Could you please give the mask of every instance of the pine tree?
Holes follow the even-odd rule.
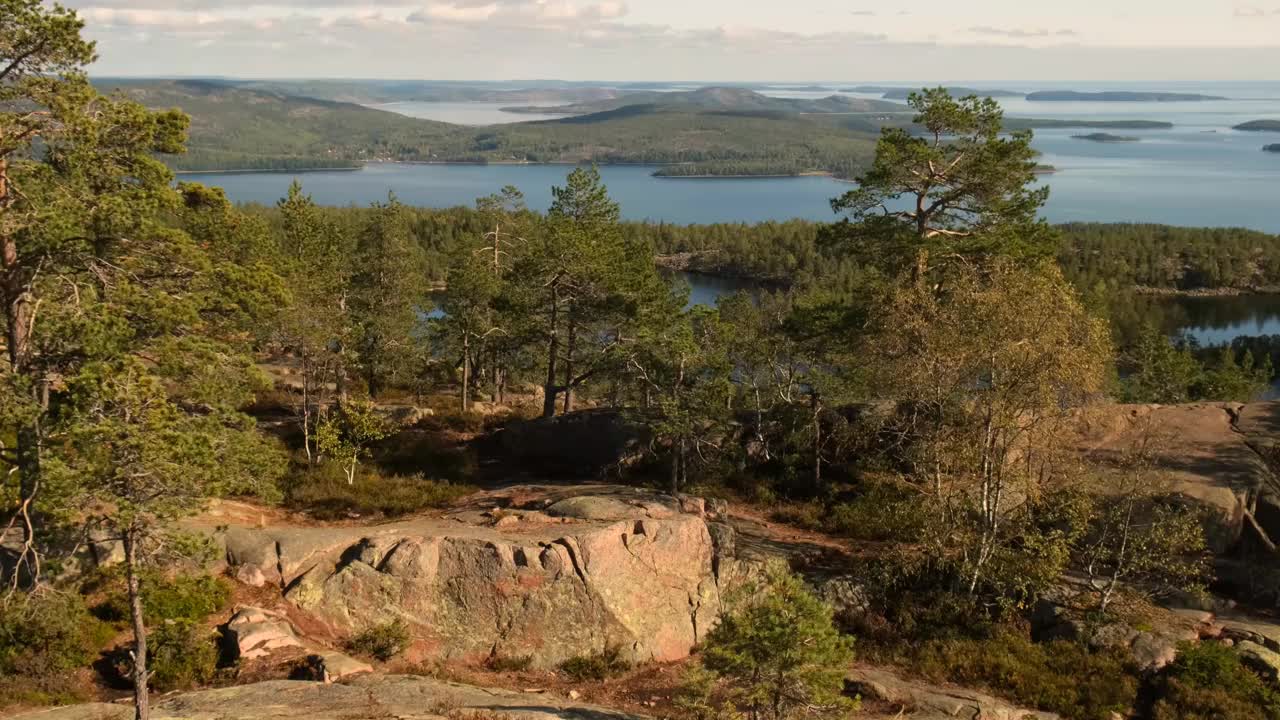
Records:
[[[392,195],[387,202],[373,205],[371,218],[361,232],[356,252],[356,270],[351,282],[350,308],[354,327],[354,342],[356,359],[371,396],[375,397],[393,383],[406,377],[412,359],[416,333],[421,327],[421,315],[427,299],[426,270],[424,259],[410,232],[406,209]]]
[[[725,685],[725,692],[731,711],[745,713],[748,720],[787,720],[800,717],[840,717],[855,710],[858,704],[843,694],[844,681],[854,657],[851,638],[841,635],[833,624],[831,608],[820,601],[779,561],[769,564],[762,585],[742,588],[732,597],[718,625],[709,633],[702,647],[701,664]]]

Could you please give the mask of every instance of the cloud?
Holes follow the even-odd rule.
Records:
[[[1234,17],[1247,19],[1264,18],[1270,16],[1280,16],[1280,7],[1269,11],[1263,8],[1255,6],[1237,6],[1233,12]]]
[[[993,36],[1018,39],[1028,39],[1062,37],[1075,37],[1079,34],[1071,29],[1063,29],[1053,30],[1041,28],[1037,29],[1005,28],[1000,28],[989,26],[975,26],[968,29],[970,33],[987,36]]]

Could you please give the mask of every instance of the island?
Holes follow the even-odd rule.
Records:
[[[1280,132],[1280,120],[1256,120],[1237,125],[1233,127],[1234,130],[1252,132]]]
[[[1112,91],[1101,92],[1052,91],[1032,92],[1026,96],[1027,101],[1044,102],[1071,102],[1082,101],[1105,102],[1194,102],[1228,100],[1225,97],[1185,93]]]
[[[920,92],[923,88],[896,86],[864,85],[845,89],[844,92],[867,94],[880,94],[885,100],[907,100],[912,93]],[[952,86],[945,89],[954,97],[963,97],[972,95],[995,98],[1017,98],[1024,97],[1026,93],[1016,91],[997,89],[981,89],[958,86]]]
[[[1280,143],[1276,144],[1271,144],[1263,147],[1264,152],[1276,153],[1280,153]]]
[[[1104,143],[1118,143],[1139,142],[1140,138],[1132,136],[1124,136],[1101,132],[1095,133],[1079,135],[1072,135],[1073,139]]]
[[[1003,127],[1007,130],[1077,129],[1110,130],[1162,130],[1174,128],[1173,123],[1161,121],[1135,120],[1098,120],[1064,119],[1010,118],[1005,118]]]

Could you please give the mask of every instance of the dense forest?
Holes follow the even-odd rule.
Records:
[[[1220,350],[1210,362],[1154,327],[1117,347],[1103,301],[1135,289],[1248,288],[1273,282],[1276,238],[1255,233],[1138,226],[1048,226],[1030,132],[1006,133],[997,103],[930,90],[909,98],[920,133],[886,127],[850,190],[832,201],[838,222],[685,227],[626,223],[594,167],[569,170],[547,213],[530,212],[515,187],[445,212],[408,208],[393,197],[361,209],[319,208],[297,183],[273,207],[233,207],[220,189],[179,182],[162,159],[184,151],[191,119],[93,90],[82,71],[96,56],[75,11],[34,0],[0,0],[0,317],[4,325],[0,410],[0,707],[50,705],[131,693],[136,720],[151,718],[151,694],[253,681],[256,668],[221,657],[220,617],[242,599],[304,613],[317,586],[218,574],[220,551],[197,516],[217,500],[261,526],[283,518],[288,534],[253,550],[280,573],[286,545],[302,534],[354,534],[337,563],[364,574],[335,588],[343,603],[364,584],[397,616],[328,640],[387,669],[443,678],[456,668],[510,681],[530,669],[530,657],[412,657],[426,637],[387,566],[433,577],[447,563],[480,575],[447,545],[418,538],[390,547],[360,524],[407,516],[454,526],[441,512],[485,485],[527,476],[567,489],[605,477],[670,502],[589,517],[623,562],[642,567],[660,516],[677,517],[713,559],[709,505],[738,502],[752,525],[780,524],[804,549],[789,558],[707,578],[727,585],[722,613],[682,664],[661,664],[589,637],[593,651],[545,670],[588,686],[631,670],[661,677],[666,713],[684,720],[835,720],[858,712],[858,689],[845,685],[855,658],[943,688],[962,684],[1068,720],[1272,719],[1280,715],[1280,691],[1244,643],[1184,639],[1159,647],[1160,664],[1099,638],[1120,634],[1155,642],[1155,625],[1180,617],[1158,603],[1175,597],[1210,606],[1215,557],[1244,566],[1253,584],[1231,589],[1241,603],[1275,601],[1277,548],[1262,503],[1236,501],[1241,536],[1225,548],[1210,545],[1217,522],[1162,483],[1150,437],[1092,463],[1074,448],[1082,418],[1116,399],[1141,403],[1253,399],[1272,379],[1273,367],[1246,348]],[[518,549],[491,541],[516,515],[482,499],[468,509],[487,523],[465,540],[504,561],[482,593],[447,600],[484,605],[555,575],[580,593],[598,558],[594,547],[552,534],[563,519],[545,504]],[[775,287],[691,308],[686,289],[659,272],[659,263],[768,279]],[[625,428],[634,457],[587,468],[571,423]],[[567,471],[492,450],[523,428],[572,445]],[[326,114],[309,104],[294,117],[300,158]],[[273,677],[333,680],[305,654]],[[618,591],[643,596],[661,569]],[[824,576],[837,576],[836,598],[818,595]],[[677,603],[684,614],[701,601],[691,593]],[[375,696],[350,690],[382,717]],[[548,576],[518,571],[545,562]],[[716,545],[736,537],[718,525]],[[226,515],[199,518],[223,529]]]

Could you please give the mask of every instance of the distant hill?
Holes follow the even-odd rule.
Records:
[[[144,105],[155,108],[178,107],[193,117],[187,154],[169,159],[177,169],[233,169],[237,170],[357,167],[362,161],[397,155],[405,146],[420,146],[451,135],[454,125],[416,119],[353,104],[293,96],[216,81],[194,80],[124,80],[102,79],[94,82],[104,92],[120,91]]]
[[[820,99],[778,98],[764,95],[746,88],[732,87],[708,87],[691,91],[630,93],[611,99],[553,107],[503,107],[507,112],[548,114],[583,115],[614,111],[633,106],[645,106],[657,111],[688,110],[707,111],[799,113],[878,113],[909,112],[908,107],[899,104],[881,101],[851,98],[835,95]]]
[[[1057,102],[1080,101],[1107,102],[1171,102],[1228,100],[1224,97],[1185,93],[1116,91],[1104,92],[1047,91],[1028,93],[1026,100],[1036,102]]]
[[[1280,120],[1259,120],[1247,122],[1233,127],[1234,130],[1257,132],[1280,132]]]
[[[732,101],[733,92],[721,96],[725,101],[708,109],[694,105],[629,105],[605,112],[553,120],[482,127],[462,126],[407,117],[350,103],[305,98],[216,81],[178,80],[101,80],[100,89],[121,91],[152,108],[179,107],[193,117],[188,154],[168,159],[175,168],[185,170],[256,170],[355,167],[366,161],[505,163],[597,163],[696,164],[707,174],[783,174],[826,172],[843,176],[856,173],[873,155],[878,126],[853,115],[813,114],[757,109]],[[825,122],[826,117],[850,123]]]
[[[869,94],[881,94],[885,100],[907,100],[912,93],[920,92],[922,88],[896,86],[864,85],[846,89],[846,92]],[[996,89],[979,89],[955,86],[945,88],[954,97],[963,97],[971,95],[982,97],[1002,98],[1023,97],[1027,93],[1015,91]]]

